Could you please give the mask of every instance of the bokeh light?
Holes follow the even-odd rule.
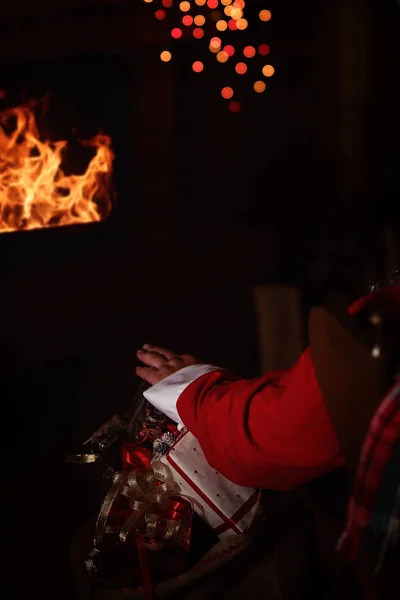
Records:
[[[274,67],[271,65],[265,65],[262,70],[263,75],[266,77],[271,77],[274,75],[275,71]]]
[[[268,10],[261,10],[259,14],[259,16],[260,20],[266,22],[270,20],[272,16],[271,12]]]
[[[240,112],[240,103],[237,101],[231,101],[228,106],[229,111],[233,113],[237,113]]]
[[[160,57],[161,61],[165,62],[169,62],[171,60],[172,56],[170,52],[168,51],[162,51],[160,55]]]
[[[237,75],[248,75],[250,66],[255,66],[246,60],[253,58],[257,55],[264,57],[270,54],[270,47],[266,43],[236,47],[230,43],[224,44],[219,36],[223,37],[220,32],[227,32],[230,38],[230,31],[245,30],[250,26],[244,15],[246,0],[177,0],[176,4],[171,0],[160,0],[161,9],[154,8],[152,12],[157,20],[161,21],[167,18],[167,9],[177,4],[183,14],[178,20],[177,27],[173,27],[171,31],[171,37],[178,41],[183,35],[185,30],[183,26],[192,28],[193,37],[200,40],[205,37],[206,33],[205,29],[210,25],[215,26],[217,35],[211,38],[207,37],[210,51],[215,54],[218,63],[225,63],[232,59],[234,68]],[[261,65],[271,59],[264,59],[257,58],[257,62],[264,78],[250,83],[256,93],[261,94],[267,89],[267,79],[275,75],[275,68],[269,64]],[[235,113],[241,111],[241,103],[235,99],[234,89],[226,85],[221,91],[221,96],[227,100],[230,112]],[[270,10],[260,10],[260,5],[253,16],[259,16],[259,21],[268,22],[273,18]],[[191,68],[194,73],[202,73],[205,69],[204,60],[191,60]],[[170,50],[165,50],[160,53],[161,61],[167,63],[173,58]],[[154,0],[144,0],[144,2],[151,4]],[[229,65],[225,68],[230,72],[231,66]],[[205,8],[197,10],[196,6]],[[247,32],[243,36],[246,40]]]
[[[243,12],[240,8],[230,7],[231,9],[229,13],[226,12],[226,8],[225,10],[225,14],[228,14],[232,19],[237,20],[243,17]]]
[[[193,31],[193,35],[196,39],[200,39],[204,37],[204,33],[203,29],[199,28],[195,28]]]
[[[246,73],[248,69],[247,66],[244,62],[238,62],[235,67],[235,71],[240,75],[242,75]]]
[[[226,30],[228,27],[228,25],[226,21],[224,20],[219,20],[216,24],[216,26],[217,30],[221,31],[221,32]]]
[[[262,44],[258,47],[258,51],[260,55],[264,56],[268,55],[270,51],[270,47],[266,44]]]
[[[241,18],[236,21],[236,25],[237,29],[241,30],[245,30],[246,29],[248,25],[248,21],[246,19],[242,18]]]
[[[210,41],[210,47],[214,49],[215,50],[219,50],[221,47],[221,43],[222,45],[221,39],[218,37],[212,37]]]
[[[199,73],[203,71],[204,67],[203,63],[200,61],[195,61],[192,66],[193,71],[197,73]]]
[[[227,56],[232,57],[233,56],[235,52],[235,48],[231,45],[226,45],[225,47],[224,45],[223,51],[224,51],[229,55]]]
[[[220,51],[219,53],[218,51],[217,58],[218,62],[223,63],[227,62],[229,58],[229,55],[224,51]]]
[[[266,88],[266,84],[262,81],[256,81],[253,86],[255,92],[260,93],[264,92]]]
[[[224,87],[221,91],[221,96],[225,99],[229,99],[233,97],[234,93],[233,89],[232,88],[227,86],[228,87]]]
[[[256,52],[255,48],[252,46],[246,46],[243,51],[244,56],[247,58],[252,58],[255,56]]]
[[[175,28],[171,30],[171,35],[174,39],[178,39],[182,37],[182,30],[179,28]]]

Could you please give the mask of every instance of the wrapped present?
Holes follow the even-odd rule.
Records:
[[[151,450],[137,444],[124,443],[121,450],[122,470],[114,473],[112,485],[102,503],[95,527],[94,544],[86,563],[89,574],[98,578],[112,580],[117,576],[119,583],[143,585],[146,591],[147,598],[151,598],[153,582],[178,575],[186,569],[191,534],[192,508],[188,501],[177,497],[178,489],[167,466],[155,461],[150,465],[152,454]]]
[[[196,438],[190,432],[183,432],[162,457],[156,457],[171,469],[180,496],[189,500],[195,511],[210,526],[220,539],[242,533],[248,529],[254,518],[258,509],[260,493],[253,488],[239,486],[228,480],[209,465]]]
[[[140,384],[135,394],[129,409],[121,418],[115,414],[100,427],[84,442],[78,452],[67,454],[65,463],[86,464],[86,465],[95,463],[97,472],[108,484],[114,473],[128,466],[135,469],[139,467],[140,457],[138,447],[142,447],[144,452],[153,451],[153,443],[161,437],[164,432],[173,432],[174,437],[179,433],[173,423],[162,413],[154,407],[144,398],[143,392],[148,385]],[[136,450],[132,454],[127,453],[121,457],[121,445],[126,448],[126,443]],[[129,466],[126,461],[133,460],[133,464]],[[104,495],[103,486],[101,486],[100,494]]]
[[[157,409],[150,404],[149,402],[145,401],[140,410],[140,414],[135,415],[127,427],[127,431],[129,439],[140,445],[151,445],[165,430],[167,426],[167,417]]]

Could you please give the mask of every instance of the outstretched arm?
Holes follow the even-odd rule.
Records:
[[[137,355],[146,366],[137,368],[138,375],[153,385],[145,393],[147,399],[174,420],[183,423],[198,440],[209,464],[229,479],[240,485],[282,490],[290,489],[341,466],[344,462],[315,378],[309,349],[305,352],[293,368],[285,372],[274,373],[252,380],[242,379],[218,367],[195,364],[195,359],[187,355],[180,356],[166,350],[146,345]]]

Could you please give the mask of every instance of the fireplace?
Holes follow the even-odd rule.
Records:
[[[3,69],[1,81],[4,89],[1,108],[4,119],[3,127],[12,133],[4,142],[8,143],[15,129],[14,107],[18,107],[21,121],[27,117],[36,122],[44,153],[48,151],[50,156],[44,155],[39,170],[33,165],[31,179],[40,177],[44,180],[42,196],[35,190],[35,201],[45,207],[35,222],[30,223],[28,218],[15,218],[15,207],[11,206],[12,213],[4,216],[0,233],[0,263],[3,274],[23,271],[42,266],[60,265],[67,260],[82,260],[89,254],[96,254],[116,244],[121,244],[128,233],[126,225],[132,221],[135,200],[132,188],[133,163],[131,69],[124,56],[96,55],[34,62]],[[65,172],[64,181],[73,183],[63,203],[63,180],[58,177],[60,188],[56,189],[55,176],[48,164],[55,160],[54,142],[65,139],[66,145],[60,153],[61,166]],[[58,207],[44,205],[59,190]],[[96,202],[86,200],[83,190],[91,192],[93,187]],[[49,190],[44,171],[49,169],[53,187]],[[77,200],[70,210],[64,209],[76,192]],[[24,145],[17,139],[9,154]],[[33,141],[32,161],[39,153]],[[85,172],[85,181],[73,182],[76,175],[82,178]],[[23,172],[26,162],[20,160],[19,171]],[[25,187],[20,192],[27,194],[30,190]],[[52,149],[48,150],[47,140],[52,143]],[[34,204],[31,218],[36,217]],[[92,171],[94,180],[88,181]]]

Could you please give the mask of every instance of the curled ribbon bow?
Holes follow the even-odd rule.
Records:
[[[95,527],[94,546],[86,559],[87,572],[92,575],[98,571],[98,562],[101,558],[104,535],[109,532],[118,533],[119,543],[125,543],[130,533],[134,528],[137,550],[146,600],[153,600],[154,594],[149,559],[146,550],[161,550],[170,539],[187,549],[189,543],[192,508],[189,502],[174,498],[179,492],[167,466],[156,460],[150,464],[151,456],[144,449],[132,444],[124,443],[122,451],[123,470],[114,474],[112,484],[102,504]],[[115,501],[120,494],[129,499],[129,516],[117,530],[113,527],[107,528],[107,522]]]
[[[118,495],[122,494],[128,497],[132,512],[120,528],[119,535],[120,542],[125,542],[131,530],[135,528],[143,538],[142,543],[153,550],[162,548],[166,540],[185,534],[185,517],[190,513],[190,507],[187,502],[175,501],[170,497],[177,495],[178,489],[171,477],[167,467],[160,462],[155,462],[144,472],[116,472],[113,478],[113,483],[102,504],[96,523],[93,548],[86,563],[89,572],[95,570],[94,558],[99,555],[102,546],[108,518],[113,504]],[[139,522],[143,516],[142,525],[144,520],[144,527],[138,528]]]

